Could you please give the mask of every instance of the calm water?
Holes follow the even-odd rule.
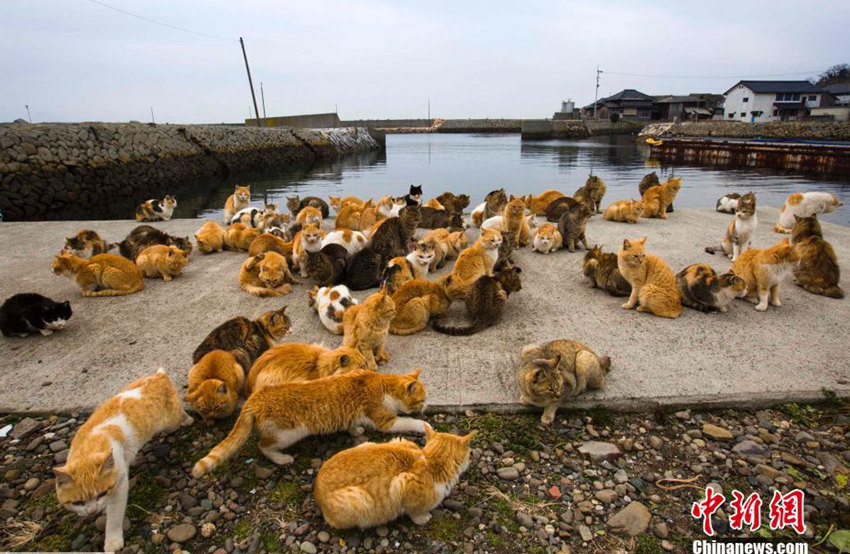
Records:
[[[416,134],[412,135],[388,135],[386,152],[355,156],[310,167],[291,168],[274,173],[192,187],[178,195],[178,217],[204,217],[219,215],[235,181],[250,184],[255,203],[260,206],[263,199],[278,200],[285,206],[285,195],[352,195],[377,198],[386,194],[403,195],[410,184],[423,184],[426,199],[445,191],[470,194],[473,207],[491,190],[502,187],[514,194],[538,193],[553,187],[570,194],[582,184],[591,172],[600,176],[609,187],[603,204],[622,199],[636,198],[638,181],[649,171],[657,171],[662,178],[672,175],[683,177],[683,185],[675,205],[714,207],[717,198],[728,192],[755,190],[760,205],[780,207],[789,192],[817,190],[831,191],[850,207],[850,177],[829,180],[792,173],[752,169],[720,169],[692,166],[667,166],[646,160],[646,151],[629,136],[596,137],[585,141],[521,141],[518,135]],[[850,225],[850,208],[844,208],[835,213],[824,216],[824,220]]]

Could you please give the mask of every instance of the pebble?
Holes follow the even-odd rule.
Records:
[[[167,533],[167,538],[173,542],[180,543],[188,541],[195,537],[197,531],[195,527],[189,524],[181,524],[169,529]]]
[[[707,423],[702,425],[702,433],[706,435],[715,440],[721,441],[732,440],[735,436],[727,429],[725,429],[712,424]]]
[[[582,540],[587,542],[593,539],[593,534],[589,527],[585,525],[579,525],[578,530]]]
[[[636,536],[644,532],[648,526],[652,517],[650,512],[646,506],[639,502],[634,501],[607,520],[607,525],[616,531],[621,531],[626,533],[631,536]]]
[[[612,461],[623,455],[617,445],[609,442],[595,441],[586,441],[578,449],[579,453],[583,454],[591,458],[591,460],[598,461],[605,460]]]
[[[330,535],[327,531],[323,530],[322,529],[317,535],[318,540],[322,543],[328,543],[330,539]]]
[[[522,526],[528,529],[534,529],[534,522],[533,518],[529,515],[522,512],[517,512],[516,517],[517,523]]]
[[[317,547],[311,542],[307,541],[303,541],[300,545],[300,550],[306,554],[317,554]]]
[[[210,538],[215,534],[216,530],[216,526],[212,523],[204,523],[201,528],[201,533],[202,537],[206,538]]]
[[[497,474],[500,479],[510,481],[517,480],[520,476],[519,472],[516,467],[511,466],[507,467],[504,467],[497,469]]]

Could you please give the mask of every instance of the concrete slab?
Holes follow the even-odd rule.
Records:
[[[388,337],[391,360],[386,371],[401,372],[422,366],[432,405],[451,410],[479,406],[494,410],[518,410],[513,364],[524,344],[557,338],[579,339],[614,360],[606,389],[586,396],[576,406],[600,404],[613,408],[644,408],[660,405],[690,405],[759,404],[817,399],[824,387],[850,397],[850,360],[845,349],[850,323],[850,302],[811,295],[787,281],[782,292],[783,306],[760,314],[744,301],[736,301],[728,314],[704,314],[687,309],[681,318],[673,321],[621,309],[622,300],[588,288],[580,273],[583,254],[563,251],[546,256],[525,250],[515,254],[524,274],[524,289],[509,300],[509,310],[502,324],[471,337],[447,337],[430,330],[408,337]],[[75,313],[67,329],[50,337],[0,338],[0,412],[35,412],[89,410],[134,379],[161,366],[183,387],[195,345],[217,324],[235,315],[254,316],[270,308],[288,304],[294,327],[292,340],[321,342],[333,348],[342,340],[326,331],[308,305],[304,284],[282,299],[257,299],[239,290],[237,275],[245,254],[229,252],[207,256],[195,253],[183,276],[169,283],[147,279],[145,291],[128,297],[83,299],[72,281],[51,274],[50,258],[62,247],[63,237],[84,226],[79,222],[0,223],[0,299],[19,292],[39,292],[58,300],[70,298]],[[705,209],[678,209],[668,221],[642,219],[638,226],[607,222],[596,216],[588,226],[588,238],[614,252],[624,237],[648,236],[648,250],[664,257],[676,272],[689,263],[709,262],[719,271],[728,268],[728,260],[702,252],[705,245],[717,243],[731,216]],[[850,260],[850,228],[824,223],[824,232],[842,261]],[[761,222],[753,244],[760,248],[782,238],[769,231],[779,212],[769,208],[760,208]],[[86,222],[109,241],[118,241],[137,224],[131,221]],[[156,225],[173,234],[190,235],[203,223],[198,220],[177,220]],[[464,306],[456,304],[450,316],[462,318]],[[355,294],[362,300],[368,291]]]

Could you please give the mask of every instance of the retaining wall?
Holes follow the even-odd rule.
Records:
[[[647,125],[641,132],[639,136],[709,137],[746,138],[793,138],[819,140],[850,141],[850,122],[842,121],[783,121],[759,123],[752,123],[728,121],[712,121],[673,123],[660,123]]]
[[[172,191],[184,183],[217,176],[223,178],[231,174],[382,148],[383,135],[359,128],[313,129],[231,127],[223,126],[83,123],[79,124],[16,124],[0,126],[0,208],[6,221],[53,219],[57,210],[72,205],[96,204],[132,197],[142,200]]]

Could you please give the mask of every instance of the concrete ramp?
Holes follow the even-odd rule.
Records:
[[[705,314],[687,309],[679,320],[668,320],[621,309],[623,300],[589,288],[580,271],[583,253],[559,252],[547,256],[524,250],[515,254],[524,274],[523,290],[510,298],[503,322],[472,337],[447,337],[430,330],[408,337],[389,336],[387,344],[392,361],[381,371],[402,372],[422,367],[431,405],[447,409],[484,406],[494,410],[520,410],[513,369],[521,347],[529,343],[565,337],[580,340],[613,359],[606,389],[583,397],[578,406],[600,404],[615,408],[643,408],[661,405],[748,405],[818,399],[824,387],[850,397],[850,356],[846,353],[850,326],[850,302],[812,295],[786,281],[781,292],[783,305],[759,314],[748,302],[736,301],[727,314]],[[161,366],[183,388],[194,348],[214,326],[235,315],[252,316],[287,303],[294,327],[292,341],[321,342],[332,348],[342,339],[327,332],[307,304],[306,283],[281,299],[256,299],[239,290],[237,276],[245,254],[229,252],[205,256],[194,253],[184,275],[169,283],[147,279],[145,291],[128,297],[82,299],[75,284],[50,272],[51,257],[63,246],[63,237],[85,226],[97,230],[107,241],[118,241],[137,224],[132,221],[0,223],[0,298],[20,292],[39,292],[58,300],[71,299],[74,314],[67,328],[51,337],[0,338],[0,412],[40,412],[91,409],[131,381]],[[708,262],[721,271],[730,265],[725,258],[704,253],[703,247],[718,242],[731,216],[704,209],[677,209],[668,220],[642,220],[636,225],[608,222],[595,216],[587,230],[589,240],[615,252],[624,237],[648,236],[647,249],[667,260],[675,272],[694,262]],[[824,232],[843,263],[850,259],[850,228],[823,223]],[[779,212],[762,207],[754,245],[761,248],[782,239],[770,230]],[[155,225],[175,235],[192,235],[202,221],[178,220]],[[448,317],[462,322],[464,309],[457,303]],[[370,291],[355,293],[362,300]]]

